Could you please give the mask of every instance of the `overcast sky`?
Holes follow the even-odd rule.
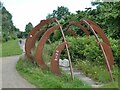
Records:
[[[8,11],[12,14],[13,18],[12,19],[15,26],[21,30],[19,31],[24,31],[25,29],[26,23],[27,25],[30,21],[33,25],[34,26],[36,26],[40,21],[41,20],[45,19],[48,14],[51,13],[52,13],[52,11],[57,9],[58,6],[64,6],[69,8],[69,11],[73,13],[78,10],[83,10],[87,7],[91,7],[91,1],[93,0],[1,0]]]

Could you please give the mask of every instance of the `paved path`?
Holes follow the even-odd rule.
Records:
[[[16,64],[19,59],[19,55],[17,56],[13,56],[0,58],[0,62],[2,58],[2,88],[34,88],[36,87],[32,85],[20,76],[18,72],[16,70]],[[21,47],[25,47],[22,45],[24,45],[24,41],[21,46]]]
[[[24,79],[20,76],[16,70],[16,64],[19,59],[19,56],[13,56],[9,57],[6,57],[0,58],[0,64],[2,60],[2,88],[35,88],[35,86],[34,86],[29,83]],[[88,77],[87,77],[80,72],[81,71],[75,70],[74,71],[74,75],[84,81],[91,85],[92,87],[96,88],[101,86],[102,85],[98,85],[98,83],[94,81]],[[69,68],[62,67],[63,70],[69,74],[70,74],[70,72]],[[24,41],[20,44],[19,44],[20,46],[23,50],[24,53],[24,48],[25,40],[22,40]],[[1,78],[0,80],[1,82]]]
[[[73,70],[74,76],[79,78],[81,80],[87,83],[93,87],[94,88],[98,88],[102,86],[102,85],[88,77],[83,74],[80,70],[74,69]],[[63,71],[64,70],[66,73],[70,74],[70,68],[68,67],[61,67]]]

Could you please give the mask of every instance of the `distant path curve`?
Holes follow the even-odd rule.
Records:
[[[19,56],[21,55],[17,55],[17,56],[2,57],[2,59],[0,56],[0,60],[2,60],[2,88],[34,88],[36,87],[32,85],[19,75],[19,74],[16,70],[16,64],[19,59]],[[19,46],[23,49],[25,41],[24,39],[22,43],[22,44]]]

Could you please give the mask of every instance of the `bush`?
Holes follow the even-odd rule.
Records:
[[[83,60],[84,59],[89,60],[93,62],[96,62],[100,64],[103,64],[104,57],[103,56],[101,49],[99,48],[95,39],[95,37],[91,36],[92,37],[88,37],[84,36],[86,37],[76,37],[78,38],[71,37],[67,37],[67,41],[69,42],[69,48],[72,60],[76,60],[79,59]],[[115,58],[115,63],[119,64],[118,63],[119,59],[118,54],[118,40],[112,39],[110,37],[109,41],[110,40],[111,47],[113,52],[114,60]]]
[[[69,45],[69,49],[72,61],[74,62],[76,60],[87,60],[98,63],[98,64],[102,64],[104,63],[104,59],[102,51],[98,46],[96,40],[94,36],[86,37],[87,36],[81,37],[80,36],[76,38],[72,37],[66,37],[68,43],[69,43],[68,47]],[[113,54],[115,61],[116,64],[120,63],[119,62],[119,57],[118,53],[119,55],[118,44],[118,40],[117,40],[110,38],[109,38]],[[49,44],[44,47],[48,49],[47,50],[50,54],[52,57],[52,54],[55,48],[56,48],[59,42],[60,44],[62,40],[60,39],[61,40],[57,41],[56,42],[49,45]],[[61,54],[61,59],[67,58],[67,54],[65,49],[64,49]]]

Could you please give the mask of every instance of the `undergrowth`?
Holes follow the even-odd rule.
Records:
[[[72,80],[71,76],[66,74],[64,74],[61,76],[60,77],[56,76],[52,73],[50,72],[52,71],[42,71],[39,67],[34,64],[33,64],[27,60],[25,60],[22,58],[21,57],[16,66],[17,71],[26,79],[33,84],[38,88],[90,88],[91,86],[87,84],[86,83],[81,81],[77,78],[74,79],[76,80]]]

